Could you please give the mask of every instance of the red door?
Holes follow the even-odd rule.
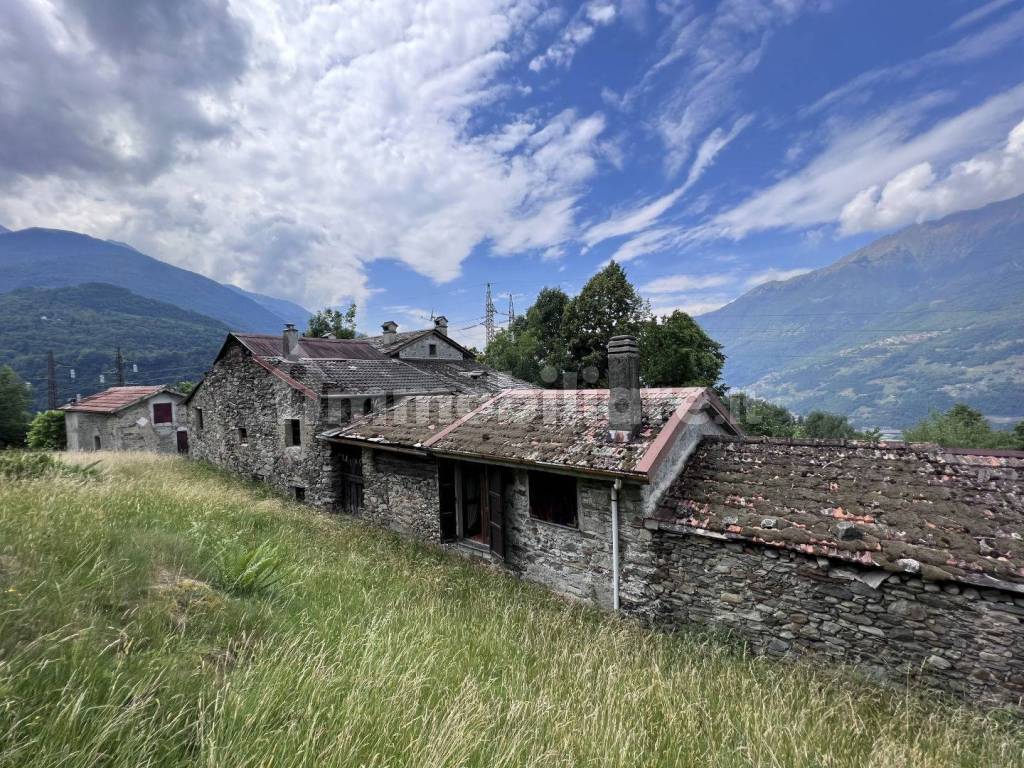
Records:
[[[188,432],[183,430],[176,433],[177,441],[177,450],[179,454],[187,454],[189,451]]]

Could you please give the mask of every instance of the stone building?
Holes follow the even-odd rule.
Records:
[[[410,349],[383,351],[370,339],[303,338],[293,326],[288,326],[281,336],[229,333],[209,372],[186,400],[190,416],[193,455],[255,480],[265,482],[297,498],[328,509],[346,504],[335,497],[345,489],[334,481],[329,447],[315,437],[319,432],[348,423],[355,418],[390,407],[407,397],[427,394],[492,393],[506,386],[530,386],[476,362],[469,351],[439,332],[436,327],[416,333],[421,337],[434,336],[435,340]],[[440,348],[447,350],[439,354],[454,368],[436,369],[431,353]],[[416,356],[419,350],[426,356],[422,361]]]
[[[184,395],[165,386],[124,386],[111,388],[64,406],[68,450],[75,451],[113,450],[118,451],[146,451],[187,453],[189,449],[186,410],[183,405]]]

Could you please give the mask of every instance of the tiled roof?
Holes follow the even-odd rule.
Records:
[[[354,359],[377,360],[386,357],[366,340],[356,339],[334,339],[310,338],[299,336],[298,358],[325,359]],[[282,335],[247,334],[235,333],[231,334],[254,354],[263,357],[280,357],[282,353]]]
[[[102,392],[84,398],[76,403],[70,403],[60,408],[66,411],[113,414],[144,399],[167,390],[166,385],[156,386],[134,386],[112,387]]]
[[[321,393],[333,391],[359,394],[385,392],[397,394],[408,393],[420,394],[442,392],[453,392],[455,388],[443,379],[422,371],[407,362],[381,356],[381,359],[327,360],[306,359],[293,364],[279,359],[269,361],[294,378]]]
[[[643,479],[649,470],[653,454],[660,451],[659,434],[679,422],[681,415],[707,407],[722,407],[709,391],[702,388],[642,389],[644,425],[632,442],[615,442],[608,435],[608,390],[556,390],[524,389],[506,390],[490,398],[480,398],[472,409],[473,398],[432,398],[451,419],[427,420],[438,428],[432,432],[422,424],[411,430],[401,424],[403,406],[419,415],[431,404],[413,397],[391,410],[375,414],[324,436],[431,450],[439,454],[572,469],[587,473],[616,474]],[[453,399],[461,402],[449,406]]]
[[[419,448],[429,439],[443,429],[491,399],[491,395],[470,394],[458,396],[424,396],[407,398],[394,407],[358,420],[348,426],[331,429],[323,433],[323,437],[348,439],[390,446]]]
[[[649,524],[670,530],[689,530],[719,537],[742,539],[893,571],[919,572],[922,577],[938,580],[955,579],[983,585],[993,579],[1024,585],[1024,452],[967,452],[922,445],[775,441],[706,438],[667,492]]]
[[[520,388],[532,389],[536,387],[507,373],[496,370],[474,360],[442,360],[406,359],[405,362],[445,383],[454,391],[461,393],[495,393],[505,389]]]
[[[416,339],[433,333],[434,329],[425,329],[420,330],[401,332],[396,332],[392,340],[386,343],[383,335],[366,337],[365,341],[383,353],[387,354],[396,350],[404,346],[408,343]]]

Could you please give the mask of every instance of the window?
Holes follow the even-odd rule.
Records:
[[[577,496],[576,479],[571,476],[543,472],[529,471],[530,516],[536,519],[565,526],[577,527]]]
[[[304,502],[306,498],[306,488],[298,486],[293,486],[292,489],[293,496],[295,500],[300,502]]]
[[[285,444],[288,446],[300,446],[302,442],[301,431],[301,421],[298,419],[285,419]]]
[[[368,398],[364,400],[362,410],[364,415],[368,415],[372,413],[373,407],[372,399]]]
[[[173,405],[170,403],[154,403],[152,407],[153,413],[153,422],[156,424],[167,424],[173,422]]]
[[[438,465],[438,484],[441,539],[446,541],[461,539],[489,549],[494,554],[502,558],[507,558],[505,530],[506,520],[514,505],[515,481],[512,471],[499,467],[473,463],[441,460]]]
[[[238,427],[238,440],[241,445],[248,445],[248,438],[247,429],[244,427]]]
[[[387,394],[385,400],[385,404],[387,408],[392,408],[395,404],[395,396],[392,394]]]
[[[437,357],[438,353],[437,344],[435,343],[430,343],[428,346],[428,353],[429,357]]]
[[[99,435],[95,435],[94,438],[94,450],[101,450],[101,439]]]
[[[204,427],[204,423],[203,408],[196,408],[196,425],[197,431],[201,431]]]

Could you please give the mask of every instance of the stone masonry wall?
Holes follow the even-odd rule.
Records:
[[[411,343],[399,351],[399,359],[442,359],[459,360],[463,359],[463,353],[447,342],[432,333]],[[429,354],[429,344],[437,344],[437,354],[433,358]]]
[[[363,482],[363,507],[360,517],[376,525],[414,536],[425,541],[436,543],[440,542],[440,521],[436,462],[432,459],[363,448],[362,460]]]
[[[1024,597],[1001,591],[969,588],[953,583],[937,583],[872,569],[858,569],[791,551],[734,541],[726,542],[693,534],[658,531],[652,535],[653,572],[648,583],[630,593],[624,610],[651,618],[664,627],[698,624],[730,630],[761,652],[780,657],[808,656],[829,662],[851,664],[872,677],[900,682],[911,676],[931,686],[986,704],[1018,703],[1024,694],[1024,669],[1020,649],[1024,647]]]
[[[258,365],[240,345],[235,345],[213,366],[189,404],[190,444],[192,455],[249,478],[267,483],[285,493],[292,494],[296,487],[305,489],[306,501],[315,506],[333,510],[335,488],[333,484],[329,445],[316,439],[317,432],[324,427],[326,407],[296,391]],[[301,446],[286,445],[286,419],[299,419],[301,423]],[[247,444],[242,443],[239,433],[240,426],[247,430]],[[203,427],[199,427],[200,408]]]
[[[159,394],[114,414],[105,414],[81,412],[67,412],[65,418],[68,436],[68,449],[72,451],[95,451],[95,437],[100,436],[100,450],[141,451],[175,453],[177,449],[176,432],[185,428],[186,416],[181,395]],[[153,424],[152,406],[156,403],[172,403],[172,422],[165,424]]]

